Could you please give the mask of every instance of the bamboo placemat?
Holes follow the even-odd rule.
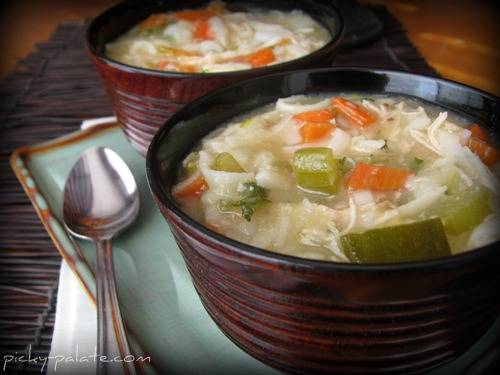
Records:
[[[48,42],[36,45],[36,50],[20,62],[14,73],[0,84],[0,374],[3,369],[5,356],[45,357],[49,354],[54,324],[58,279],[61,259],[8,165],[9,157],[13,150],[19,147],[52,139],[77,129],[82,120],[95,117],[110,116],[112,112],[99,79],[86,53],[83,40],[87,22],[66,22],[59,26]],[[369,66],[407,70],[430,75],[436,75],[408,39],[400,25],[384,8],[371,8],[384,24],[382,38],[375,42],[355,49],[342,51],[336,59],[335,66]],[[42,363],[31,362],[8,363],[6,367],[7,373],[41,373]]]

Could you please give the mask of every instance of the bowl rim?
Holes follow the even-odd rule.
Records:
[[[345,31],[345,26],[342,14],[338,8],[332,2],[327,5],[336,13],[339,25],[336,35],[332,35],[328,29],[327,30],[332,38],[329,42],[322,47],[308,54],[298,58],[279,63],[256,68],[232,71],[226,71],[210,73],[204,72],[189,73],[185,72],[169,71],[163,71],[139,67],[119,62],[106,56],[104,52],[99,52],[94,44],[91,40],[91,35],[98,26],[99,22],[103,19],[117,11],[127,7],[131,3],[125,0],[105,10],[92,20],[85,31],[85,45],[90,54],[101,61],[114,68],[121,71],[132,74],[141,74],[158,77],[169,78],[212,78],[225,77],[229,78],[253,74],[260,76],[287,71],[291,71],[297,69],[297,64],[304,65],[310,61],[330,54],[338,47],[343,38]],[[317,22],[317,19],[313,17]]]
[[[153,168],[156,151],[161,141],[176,124],[196,106],[226,92],[245,85],[254,81],[266,79],[272,77],[299,74],[331,73],[348,71],[353,72],[367,72],[390,75],[399,75],[432,81],[437,81],[447,85],[472,91],[493,101],[500,103],[500,98],[483,90],[451,80],[398,70],[361,67],[331,67],[325,68],[305,69],[278,73],[257,77],[237,82],[211,92],[189,103],[179,110],[160,127],[150,144],[146,158],[146,173],[150,191],[156,200],[157,204],[165,207],[191,229],[208,238],[213,242],[238,254],[268,263],[289,266],[299,269],[312,269],[323,272],[366,272],[370,273],[419,271],[425,269],[440,269],[460,267],[467,263],[482,259],[498,252],[500,244],[500,240],[491,243],[462,253],[421,261],[417,261],[393,263],[350,263],[302,258],[256,247],[227,237],[209,229],[182,211],[175,201],[169,197],[159,185],[158,180],[154,177],[160,172]]]

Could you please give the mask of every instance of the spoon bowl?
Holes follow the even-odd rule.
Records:
[[[138,214],[140,204],[138,191],[136,182],[129,168],[117,153],[107,148],[97,147],[86,150],[72,168],[64,189],[64,202],[63,211],[64,221],[68,230],[74,235],[80,238],[91,239],[111,239],[134,221]]]
[[[124,359],[130,358],[130,352],[119,306],[116,289],[111,239],[131,224],[137,217],[140,205],[138,189],[131,171],[118,154],[107,148],[97,147],[85,150],[73,167],[65,184],[64,191],[63,216],[66,227],[70,233],[77,237],[94,241],[96,245],[96,275],[98,335],[97,351],[100,356],[97,365],[97,373],[101,375],[125,373],[131,375],[136,373],[134,363]],[[117,357],[121,358],[122,362],[108,360]],[[102,360],[103,355],[106,359]]]

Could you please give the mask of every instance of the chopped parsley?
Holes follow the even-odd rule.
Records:
[[[267,201],[267,190],[253,182],[247,182],[243,184],[243,189],[240,193],[241,195],[241,199],[236,201],[228,200],[220,200],[218,203],[218,208],[223,212],[240,212],[242,216],[245,220],[250,221],[258,205],[266,201]]]
[[[411,170],[415,172],[415,173],[419,172],[422,168],[424,163],[424,160],[417,157],[415,157],[410,166]]]

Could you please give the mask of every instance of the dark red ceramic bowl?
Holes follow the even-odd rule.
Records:
[[[270,365],[291,373],[380,374],[402,374],[417,373],[440,366],[458,357],[487,331],[500,313],[500,242],[458,255],[428,261],[393,264],[345,264],[302,259],[270,252],[231,240],[199,224],[184,213],[172,198],[171,189],[177,178],[178,165],[197,142],[224,121],[244,112],[274,101],[280,97],[306,93],[358,92],[409,95],[446,108],[498,132],[500,113],[500,98],[453,82],[400,72],[363,69],[321,69],[272,75],[236,84],[208,95],[192,103],[174,115],[161,129],[152,142],[147,159],[147,175],[154,198],[170,226],[180,247],[196,288],[206,309],[225,334],[250,354]]]
[[[184,105],[214,89],[245,79],[267,74],[305,68],[329,66],[333,60],[343,31],[343,24],[340,14],[331,2],[324,0],[319,1],[305,0],[255,0],[251,2],[239,1],[223,1],[230,10],[241,10],[251,5],[266,9],[278,9],[283,10],[300,9],[309,14],[326,27],[332,36],[332,40],[322,48],[304,57],[275,65],[249,70],[221,73],[196,73],[164,72],[135,67],[120,63],[105,56],[105,45],[151,14],[154,13],[207,6],[208,0],[173,1],[164,0],[150,1],[124,2],[104,12],[91,23],[87,31],[86,42],[92,59],[103,80],[114,111],[130,142],[141,154],[145,155],[149,144],[154,134],[169,117]]]

